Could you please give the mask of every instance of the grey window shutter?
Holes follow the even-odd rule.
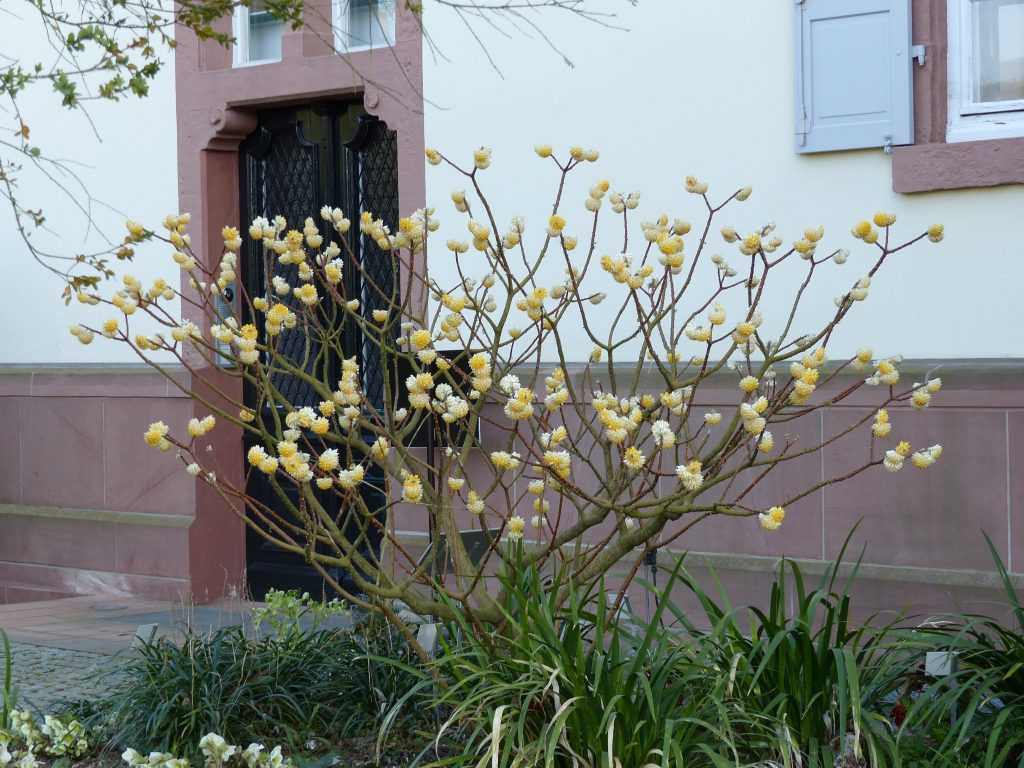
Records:
[[[907,144],[913,143],[913,98],[911,60],[911,0],[796,0],[795,28],[796,62],[795,70],[796,151],[806,153]]]

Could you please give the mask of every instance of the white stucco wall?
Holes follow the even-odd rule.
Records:
[[[124,222],[129,217],[157,229],[164,216],[177,208],[176,131],[173,60],[168,62],[152,84],[148,99],[127,98],[120,102],[90,101],[85,111],[62,109],[57,95],[44,85],[27,91],[21,103],[25,120],[30,125],[32,142],[53,158],[65,158],[93,200],[89,217],[37,170],[27,166],[19,178],[20,202],[26,207],[43,209],[49,229],[32,234],[44,250],[71,255],[99,249],[105,241],[100,233],[117,242],[125,235]],[[66,308],[59,296],[63,283],[34,262],[15,230],[12,213],[5,199],[0,207],[0,236],[4,245],[4,262],[11,278],[0,315],[7,330],[0,345],[0,363],[47,363],[112,362],[138,360],[125,345],[99,338],[86,348],[67,332],[71,324],[88,321],[95,327],[112,314],[99,307],[85,307],[75,302]],[[9,16],[0,29],[0,51],[25,63],[50,60],[53,55],[29,6],[18,9],[20,21]],[[134,265],[115,264],[119,272],[126,270],[148,284],[157,276],[179,279],[166,248],[146,245],[139,248]],[[70,177],[63,177],[62,182],[75,191],[79,203],[87,199]],[[137,314],[133,316],[132,332],[144,332],[149,327]],[[104,292],[108,296],[113,286],[106,285]]]
[[[892,192],[890,158],[878,150],[799,156],[793,150],[793,87],[792,4],[781,0],[643,1],[635,8],[618,0],[603,0],[587,6],[615,10],[622,32],[551,13],[542,17],[544,31],[576,64],[570,70],[537,35],[481,33],[504,77],[499,77],[462,24],[438,22],[429,28],[435,45],[447,56],[425,56],[426,143],[471,164],[471,151],[482,144],[493,148],[493,165],[480,176],[502,229],[515,213],[527,217],[527,243],[540,247],[558,171],[533,153],[534,143],[551,143],[563,157],[572,143],[601,150],[600,162],[578,168],[566,193],[567,231],[584,236],[591,217],[582,208],[588,186],[605,177],[616,191],[642,190],[636,223],[664,212],[690,220],[698,232],[704,216],[702,201],[682,190],[682,178],[689,173],[708,181],[715,201],[748,183],[755,189],[750,201],[727,208],[720,219],[745,233],[772,219],[788,245],[808,226],[825,225],[826,237],[818,253],[845,246],[853,253],[846,266],[825,265],[800,318],[804,330],[816,329],[834,310],[833,299],[865,272],[875,255],[848,234],[853,223],[883,209],[898,214],[897,235],[916,234],[935,221],[946,224],[946,240],[937,246],[926,241],[892,258],[875,279],[868,302],[858,305],[829,348],[837,356],[869,343],[878,353],[922,357],[999,357],[1024,355],[1017,294],[1024,275],[1024,245],[1017,235],[1024,205],[1022,186],[909,195]],[[469,239],[463,215],[455,213],[448,194],[468,185],[449,168],[427,166],[427,200],[442,214],[442,236]],[[768,338],[804,273],[804,264],[795,259],[775,285],[787,301],[779,302],[777,292],[764,305]],[[455,283],[451,257],[437,248],[431,261],[431,273],[443,283]],[[738,266],[742,256],[715,234],[710,247]],[[561,328],[583,358],[591,346],[578,329]],[[614,253],[622,246],[618,236],[602,238],[597,253]],[[687,253],[693,255],[698,238],[687,235]],[[590,276],[597,286],[605,275]],[[612,215],[606,203],[601,217]]]

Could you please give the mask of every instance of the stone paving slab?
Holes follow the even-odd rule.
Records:
[[[110,671],[116,670],[123,655],[129,653],[140,626],[156,625],[156,635],[180,639],[183,624],[203,632],[231,624],[248,623],[252,604],[235,601],[203,606],[193,606],[177,603],[94,596],[80,596],[46,601],[0,605],[0,626],[11,640],[14,682],[19,691],[19,703],[43,713],[49,713],[58,702],[94,698],[108,689],[111,682]]]
[[[112,654],[130,648],[139,626],[157,624],[157,635],[179,636],[181,626],[188,625],[202,632],[233,624],[247,623],[253,604],[239,601],[229,601],[201,606],[127,598],[115,598],[95,596],[81,596],[41,602],[0,605],[0,626],[13,641],[86,652]]]
[[[109,679],[105,679],[105,674],[116,662],[116,658],[107,654],[12,642],[13,680],[18,693],[19,706],[50,714],[58,703],[64,701],[96,698],[109,684]]]

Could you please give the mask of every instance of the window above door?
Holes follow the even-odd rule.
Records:
[[[952,142],[1017,137],[1024,136],[1024,0],[949,0],[947,16],[949,44],[948,52],[948,114],[947,141]]]
[[[280,61],[282,49],[282,36],[285,29],[285,22],[274,17],[267,8],[264,0],[251,0],[250,5],[236,7],[233,19],[233,65],[237,67],[262,64]]]
[[[396,0],[332,0],[335,37],[335,48],[340,53],[392,46],[395,38]]]
[[[337,53],[342,54],[392,46],[395,38],[396,0],[331,0],[331,12],[334,35],[334,46]],[[240,67],[279,62],[282,56],[282,36],[287,30],[287,24],[270,13],[264,0],[251,0],[248,6],[238,5],[233,16],[233,66]]]

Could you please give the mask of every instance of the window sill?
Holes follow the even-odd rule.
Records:
[[[381,50],[385,50],[394,48],[394,44],[390,42],[377,44],[369,44],[347,45],[342,41],[336,38],[335,43],[335,53],[338,55],[343,55]]]
[[[953,143],[932,143],[893,148],[892,161],[893,190],[900,193],[911,193],[941,190],[971,188],[1024,183],[1024,137],[982,141],[964,141]]]
[[[272,59],[264,59],[249,61],[241,61],[232,63],[232,67],[236,69],[260,66],[269,64],[280,63],[282,59],[280,58],[276,58]]]
[[[947,129],[946,138],[947,143],[956,143],[968,141],[982,141],[1024,137],[1024,113],[1018,111],[997,114],[961,117],[955,119]]]

